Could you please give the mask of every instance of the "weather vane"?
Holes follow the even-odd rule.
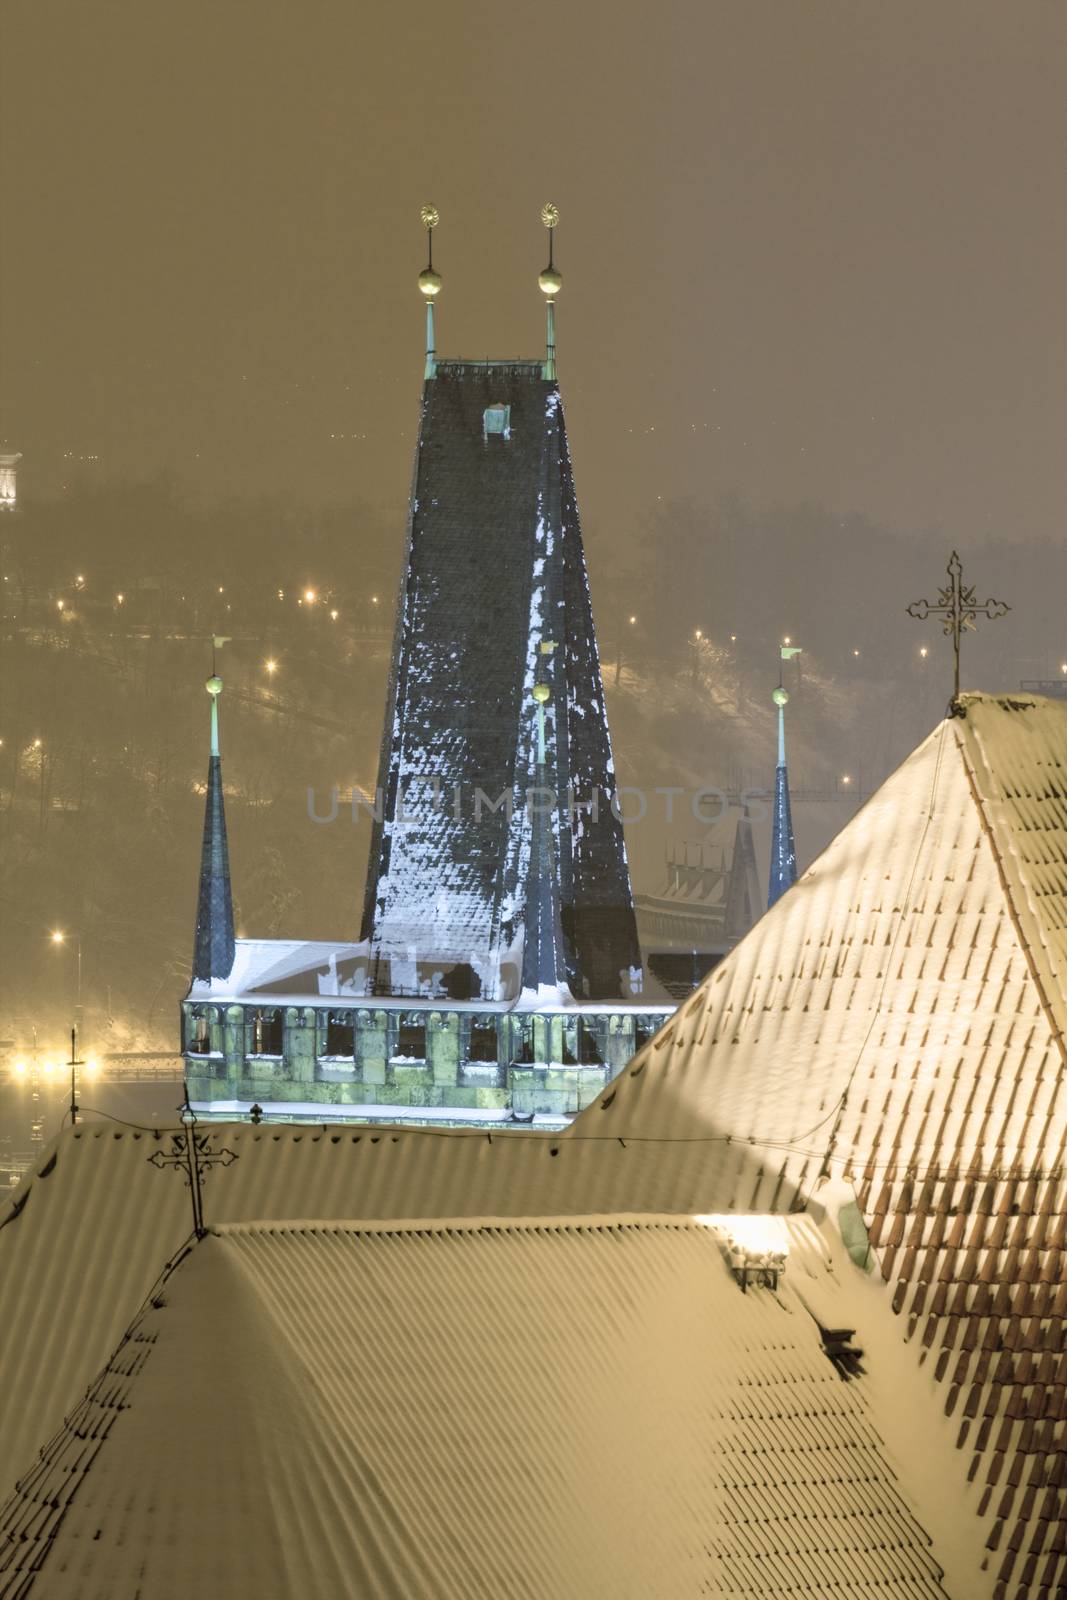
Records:
[[[939,591],[939,603],[933,604],[924,599],[911,603],[906,609],[909,616],[921,620],[936,616],[944,619],[943,632],[952,637],[954,657],[954,689],[952,703],[954,709],[957,705],[960,693],[960,642],[963,631],[975,630],[977,616],[996,619],[1006,614],[1011,608],[1007,603],[993,598],[979,604],[975,599],[974,587],[963,582],[961,561],[957,552],[953,550],[947,569],[950,583]]]

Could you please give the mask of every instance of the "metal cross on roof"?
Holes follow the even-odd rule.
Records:
[[[211,1146],[209,1134],[196,1131],[196,1118],[190,1103],[186,1086],[184,1103],[178,1108],[182,1115],[183,1132],[171,1134],[171,1148],[169,1152],[158,1149],[146,1160],[160,1170],[168,1167],[185,1168],[186,1183],[191,1195],[194,1234],[199,1239],[205,1235],[201,1186],[206,1171],[217,1164],[227,1166],[237,1159],[236,1153],[225,1147],[217,1150]]]
[[[924,599],[911,603],[906,609],[909,616],[921,620],[936,616],[944,618],[943,632],[952,637],[954,657],[954,678],[953,707],[958,702],[960,691],[960,641],[962,633],[967,630],[975,630],[977,616],[995,619],[1005,615],[1011,608],[1007,603],[993,598],[979,604],[975,599],[974,587],[963,582],[961,561],[957,552],[953,550],[947,569],[950,581],[948,585],[940,590],[938,604],[933,604]]]

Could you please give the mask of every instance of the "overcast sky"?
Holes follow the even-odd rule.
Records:
[[[421,370],[421,202],[438,204],[439,350],[469,357],[539,355],[544,324],[535,278],[546,254],[540,204],[559,204],[560,366],[586,522],[625,529],[657,497],[735,490],[758,503],[815,500],[903,527],[966,536],[1060,536],[1067,485],[1066,256],[1067,6],[1039,0],[785,0],[615,5],[407,0],[401,5],[161,0],[5,0],[2,33],[2,441],[25,452],[24,482],[48,485],[63,454],[100,456],[100,470],[128,477],[168,465],[214,494],[287,486],[306,503],[358,495],[392,506],[407,495]]]

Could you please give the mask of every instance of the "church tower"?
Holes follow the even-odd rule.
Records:
[[[361,935],[357,941],[234,937],[218,728],[219,677],[211,676],[212,733],[192,984],[182,1003],[182,1046],[192,1105],[242,1107],[257,1118],[285,1116],[287,1105],[315,1103],[333,1118],[488,1127],[515,1122],[561,1127],[599,1093],[674,1011],[670,998],[645,995],[623,830],[616,812],[614,771],[563,408],[556,373],[555,306],[562,282],[552,251],[555,208],[541,212],[550,237],[549,260],[537,281],[546,303],[547,335],[543,360],[478,362],[441,359],[437,352],[436,303],[443,284],[431,251],[437,212],[423,209],[431,252],[418,282],[426,307],[424,386],[406,551],[387,701]]]
[[[622,826],[613,811],[614,773],[572,469],[556,367],[555,303],[563,283],[552,253],[556,208],[541,212],[550,240],[549,262],[538,278],[548,318],[544,361],[463,361],[438,358],[433,311],[443,282],[432,261],[433,207],[423,213],[432,252],[418,283],[428,312],[425,375],[403,581],[397,619],[362,931],[371,949],[376,994],[417,994],[437,972],[451,998],[507,1001],[553,989],[580,999],[622,999],[640,990],[640,957]]]

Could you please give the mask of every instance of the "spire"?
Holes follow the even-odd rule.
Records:
[[[560,911],[559,881],[554,859],[551,818],[554,791],[548,780],[549,771],[546,753],[545,707],[553,695],[549,678],[555,646],[553,641],[543,641],[540,646],[537,668],[532,692],[536,707],[535,787],[527,796],[531,828],[531,837],[524,921],[522,990],[537,995],[544,989],[562,989],[566,984],[566,967]]]
[[[723,931],[728,944],[731,948],[752,928],[762,913],[762,903],[751,823],[747,802],[744,802],[742,814],[736,824]]]
[[[562,286],[562,277],[554,265],[553,252],[553,235],[559,219],[558,209],[554,204],[546,203],[541,210],[541,219],[549,235],[549,259],[546,267],[539,275],[538,284],[546,299],[547,328],[546,339],[546,360],[543,367],[543,377],[549,381],[556,381],[555,300]]]
[[[211,740],[193,963],[193,980],[205,982],[228,977],[233,967],[235,952],[232,900],[219,746],[218,698],[222,689],[222,680],[214,672],[205,685],[211,700]]]
[[[421,208],[421,219],[427,232],[428,258],[427,265],[419,275],[418,280],[419,289],[426,302],[426,358],[424,376],[428,381],[436,376],[436,362],[434,312],[434,301],[442,286],[442,279],[432,266],[432,231],[439,223],[439,213],[433,205],[428,204]]]
[[[789,697],[783,686],[780,669],[779,684],[774,691],[773,698],[778,714],[778,756],[776,770],[768,904],[769,909],[795,883],[797,874],[786,759],[784,713]],[[800,652],[797,647],[782,646],[781,659],[788,659]]]

